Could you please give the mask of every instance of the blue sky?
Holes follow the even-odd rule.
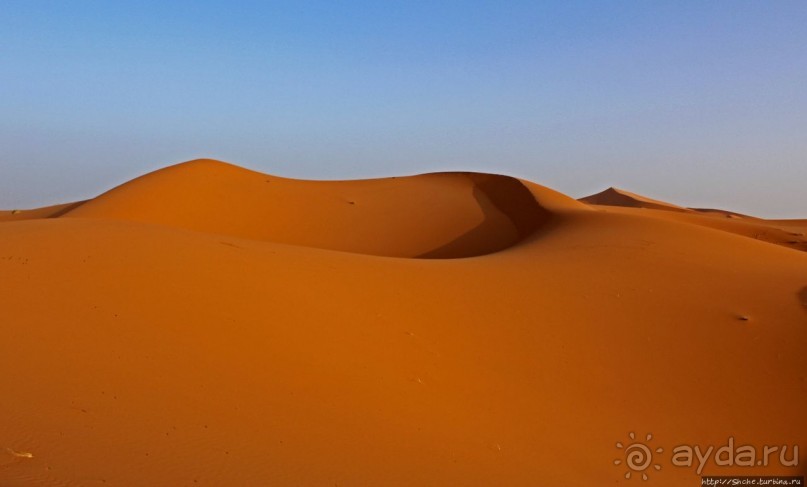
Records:
[[[0,208],[34,207],[90,197],[149,170],[196,157],[213,157],[280,176],[317,179],[349,179],[449,170],[473,170],[513,174],[579,197],[613,185],[687,206],[714,206],[771,217],[807,217],[807,2],[681,1],[521,1],[167,2],[50,2],[5,0],[0,15]]]

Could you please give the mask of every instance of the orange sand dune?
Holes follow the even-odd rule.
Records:
[[[807,436],[807,253],[675,219],[666,211],[619,211],[589,206],[535,184],[501,176],[458,173],[363,181],[315,182],[274,178],[212,160],[170,167],[121,186],[58,217],[0,223],[0,304],[3,339],[0,343],[0,485],[128,485],[431,486],[635,485],[646,473],[652,486],[700,485],[695,469],[670,464],[675,445],[724,446],[730,437],[740,445],[801,445],[796,466],[704,466],[704,474],[805,474]],[[652,456],[660,470],[633,471],[625,464],[629,433],[663,451]]]
[[[0,210],[0,222],[48,218],[56,218],[80,206],[86,202],[80,201],[78,202],[62,204],[39,208],[26,210]]]
[[[767,220],[724,210],[710,209],[689,209],[619,190],[610,189],[579,200],[599,207],[604,211],[635,214],[638,208],[642,216],[649,216],[647,212],[656,212],[652,217],[699,225],[744,236],[798,250],[807,251],[807,220]]]
[[[493,252],[510,246],[543,224],[549,214],[535,200],[527,187],[516,179],[504,176],[458,173],[433,174],[411,177],[361,181],[301,181],[268,176],[216,161],[198,160],[157,171],[120,186],[67,213],[69,217],[106,218],[153,223],[251,239],[367,254],[403,257],[465,257]]]
[[[693,210],[646,197],[617,188],[611,187],[601,192],[596,194],[581,198],[580,201],[589,204],[651,209],[657,209],[684,212],[691,212]]]
[[[712,216],[720,217],[725,218],[748,218],[752,219],[756,217],[754,217],[747,215],[739,213],[718,209],[708,208],[691,208],[691,210]]]

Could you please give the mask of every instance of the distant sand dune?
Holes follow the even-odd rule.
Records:
[[[616,188],[611,187],[599,193],[581,198],[580,201],[590,204],[600,205],[619,206],[638,208],[658,209],[671,211],[688,212],[693,210],[668,203],[648,198]]]
[[[635,213],[636,209],[658,211],[650,216],[647,211],[640,214],[648,216],[703,226],[718,230],[724,231],[797,250],[807,251],[807,220],[767,220],[724,210],[712,209],[691,209],[681,207],[613,188],[609,188],[603,192],[579,199],[580,201],[619,212]]]
[[[52,218],[56,218],[82,205],[85,201],[62,204],[27,210],[0,210],[0,222],[9,221],[16,221],[33,219]]]

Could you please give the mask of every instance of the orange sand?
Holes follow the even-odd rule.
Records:
[[[111,485],[442,486],[639,485],[640,478],[625,479],[616,441],[628,442],[628,432],[653,433],[652,445],[666,447],[647,485],[699,485],[694,469],[670,467],[670,448],[678,443],[723,446],[729,437],[749,445],[801,445],[799,467],[705,467],[708,474],[804,474],[807,456],[807,252],[807,220],[769,221],[717,211],[695,211],[625,193],[584,203],[535,184],[503,176],[456,173],[361,181],[315,182],[276,178],[215,161],[192,161],[138,178],[84,203],[0,215],[0,371],[0,485]]]

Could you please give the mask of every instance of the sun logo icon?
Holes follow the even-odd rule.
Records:
[[[625,479],[630,479],[633,473],[640,474],[642,479],[646,481],[649,478],[647,473],[651,467],[657,471],[661,469],[661,465],[653,462],[653,453],[662,453],[663,449],[659,447],[654,450],[644,443],[648,443],[653,439],[652,435],[648,433],[645,438],[644,442],[636,441],[636,436],[633,431],[628,434],[630,441],[626,446],[621,442],[616,442],[616,448],[624,451],[624,463],[628,466],[628,470],[625,474]],[[623,459],[616,459],[613,464],[617,466],[623,464]]]

